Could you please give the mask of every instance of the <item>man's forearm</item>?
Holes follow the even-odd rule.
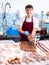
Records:
[[[29,32],[27,31],[23,31],[21,27],[22,26],[18,26],[18,31],[23,34],[27,36],[29,35]]]
[[[24,32],[21,27],[22,26],[18,26],[18,30],[20,33],[24,33]]]
[[[36,34],[37,28],[33,28],[32,33],[33,36]]]

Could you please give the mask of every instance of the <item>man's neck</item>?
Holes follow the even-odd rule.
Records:
[[[28,16],[26,17],[28,18],[32,18],[32,15]]]

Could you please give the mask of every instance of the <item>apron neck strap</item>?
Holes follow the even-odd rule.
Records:
[[[32,20],[31,21],[33,22],[33,15],[31,18]],[[26,22],[27,17],[26,15],[25,20]]]

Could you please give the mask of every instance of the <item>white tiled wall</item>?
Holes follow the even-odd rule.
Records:
[[[1,9],[2,9],[4,8],[1,8],[2,6],[2,2],[5,8],[5,5],[8,1],[11,5],[10,13],[15,13],[17,11],[15,10],[20,10],[20,13],[22,17],[25,13],[24,9],[25,11],[25,6],[28,4],[32,4],[34,7],[35,12],[40,13],[42,11],[46,12],[49,11],[49,0],[0,0],[0,7],[0,12],[4,11],[2,10]],[[8,8],[7,7],[7,9],[8,9]],[[22,14],[22,12],[23,12],[23,13]]]

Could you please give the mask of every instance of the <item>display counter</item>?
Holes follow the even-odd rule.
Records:
[[[4,41],[0,41],[0,65],[49,65],[49,40],[44,41],[46,40],[42,41],[38,41],[35,43],[36,47],[36,52],[27,51],[23,51],[25,50],[21,49],[20,45],[22,43],[20,42],[15,43],[13,40],[2,40]],[[24,49],[26,47],[25,44],[24,45]],[[40,45],[39,46],[39,44],[40,44]],[[29,44],[29,46],[30,46],[30,45]],[[26,49],[27,49],[28,48],[26,48]],[[47,50],[47,51],[46,52],[46,50]]]

